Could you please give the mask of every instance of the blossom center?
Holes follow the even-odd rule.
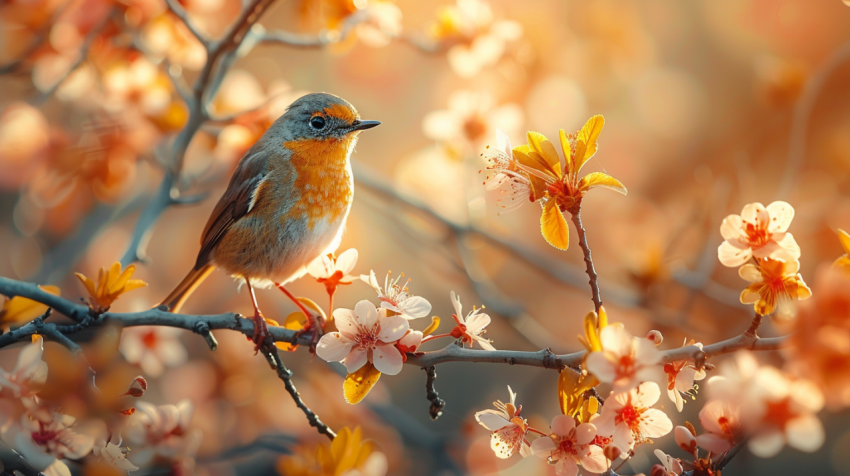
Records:
[[[751,247],[756,248],[763,246],[770,241],[771,235],[766,229],[758,227],[756,224],[746,223],[745,232],[747,236],[747,239]]]
[[[378,334],[379,330],[379,326],[375,325],[371,330],[365,330],[357,334],[355,338],[355,341],[359,348],[366,350],[367,349],[375,349],[379,341]]]
[[[155,331],[151,330],[153,331],[148,332],[143,335],[141,339],[144,346],[149,349],[156,349],[158,342],[158,337]]]
[[[643,410],[634,407],[633,405],[629,404],[623,408],[619,416],[620,421],[624,423],[631,429],[635,431],[639,431],[639,426],[640,420]]]

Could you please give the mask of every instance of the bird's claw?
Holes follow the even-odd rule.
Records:
[[[255,349],[255,355],[265,346],[267,341],[271,336],[265,319],[259,311],[257,311],[252,318],[254,330],[253,332],[253,336],[248,338],[250,340],[255,344],[254,351]]]
[[[307,322],[303,328],[298,332],[296,338],[299,338],[303,335],[309,334],[311,337],[309,348],[310,353],[315,354],[315,350],[318,343],[324,333],[325,319],[321,314],[314,314],[312,313],[307,316]]]

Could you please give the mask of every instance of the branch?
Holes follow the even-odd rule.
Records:
[[[428,367],[423,367],[427,374],[426,381],[426,397],[431,403],[429,410],[429,414],[432,420],[438,419],[442,414],[442,410],[446,404],[445,400],[439,397],[439,393],[435,390],[435,382],[437,375],[435,366]]]
[[[305,414],[311,426],[315,427],[320,433],[325,435],[332,440],[336,437],[336,433],[320,420],[318,416],[306,405],[292,382],[292,372],[285,367],[280,357],[277,347],[271,345],[271,350],[268,351],[267,358],[275,366],[278,377],[284,382],[286,389],[296,404]]]
[[[503,350],[491,351],[466,349],[453,344],[436,351],[408,354],[407,363],[425,368],[448,362],[469,362],[532,366],[558,370],[566,366],[575,367],[582,362],[585,351],[556,355],[549,348],[534,352]],[[180,328],[199,333],[198,323],[203,322],[210,330],[223,329],[238,331],[247,336],[253,336],[253,321],[236,313],[205,315],[175,314],[157,308],[133,313],[104,313],[90,324],[96,326],[113,323],[125,327],[155,325]],[[741,350],[767,351],[780,349],[787,342],[788,336],[763,338],[743,334],[705,347],[690,346],[662,351],[662,362],[689,360],[701,361],[708,358]],[[36,285],[0,277],[0,293],[9,297],[22,296],[47,305],[68,316],[80,320],[89,315],[88,307],[42,291]],[[274,342],[285,342],[309,346],[312,342],[311,336],[280,327],[270,327],[269,332]],[[38,332],[34,323],[29,323],[0,336],[0,349]],[[45,322],[44,327],[56,325]]]
[[[199,42],[205,46],[209,45],[209,40],[207,39],[205,34],[201,32],[190,18],[189,14],[181,4],[176,0],[165,0],[165,2],[171,12],[181,20],[192,34]]]
[[[581,221],[580,212],[580,206],[575,208],[574,212],[570,211],[572,217],[572,221],[579,237],[579,245],[582,250],[586,267],[586,272],[589,278],[589,283],[592,294],[592,300],[594,304],[596,312],[599,313],[603,303],[601,299],[598,283],[598,276],[595,271],[591,255],[591,251],[587,242],[586,232]]]
[[[368,20],[371,17],[368,11],[360,10],[348,16],[344,21],[340,30],[324,30],[317,35],[310,35],[298,34],[280,30],[274,30],[263,33],[257,40],[260,43],[276,43],[296,47],[309,48],[324,47],[335,43],[339,43],[348,38],[356,26]]]

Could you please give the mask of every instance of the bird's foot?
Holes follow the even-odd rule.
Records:
[[[254,336],[247,338],[255,344],[254,351],[255,349],[255,356],[266,344],[267,340],[271,338],[271,335],[268,329],[268,326],[261,312],[257,310],[252,318],[254,330],[253,335]]]

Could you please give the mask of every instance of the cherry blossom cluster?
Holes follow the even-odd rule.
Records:
[[[188,430],[194,407],[186,400],[176,405],[158,406],[142,401],[130,406],[127,400],[142,397],[147,389],[147,381],[141,376],[135,378],[123,394],[104,397],[97,389],[79,385],[99,396],[86,399],[101,404],[99,408],[92,408],[79,418],[61,413],[62,401],[40,398],[39,393],[50,387],[48,364],[41,359],[44,352],[42,337],[35,337],[32,343],[27,345],[19,352],[16,365],[10,373],[0,368],[0,441],[16,452],[33,468],[48,476],[71,476],[68,460],[87,465],[103,465],[125,473],[137,470],[157,457],[170,462],[176,471],[180,468],[190,469],[194,463],[194,455],[201,436],[198,430]]]
[[[450,333],[438,335],[432,334],[439,327],[440,319],[433,317],[431,323],[425,330],[413,330],[410,325],[411,321],[426,317],[430,314],[432,307],[428,299],[412,294],[409,287],[410,281],[402,282],[403,274],[393,278],[389,272],[382,285],[378,280],[373,270],[369,275],[361,275],[359,279],[374,290],[380,302],[377,306],[368,300],[359,301],[353,309],[338,308],[332,311],[337,331],[324,334],[316,347],[316,354],[326,361],[343,363],[350,375],[356,372],[368,364],[382,374],[395,375],[400,373],[409,353],[417,353],[423,343],[442,337],[452,337],[470,348],[477,346],[487,350],[495,350],[490,341],[482,336],[491,319],[481,308],[474,308],[465,315],[459,297],[452,291],[450,295],[455,314],[451,315],[456,324]],[[357,252],[352,249],[341,253],[339,258],[322,256],[308,267],[308,272],[320,283],[325,284],[331,296],[338,284],[350,284],[354,279],[350,274],[356,264]]]

